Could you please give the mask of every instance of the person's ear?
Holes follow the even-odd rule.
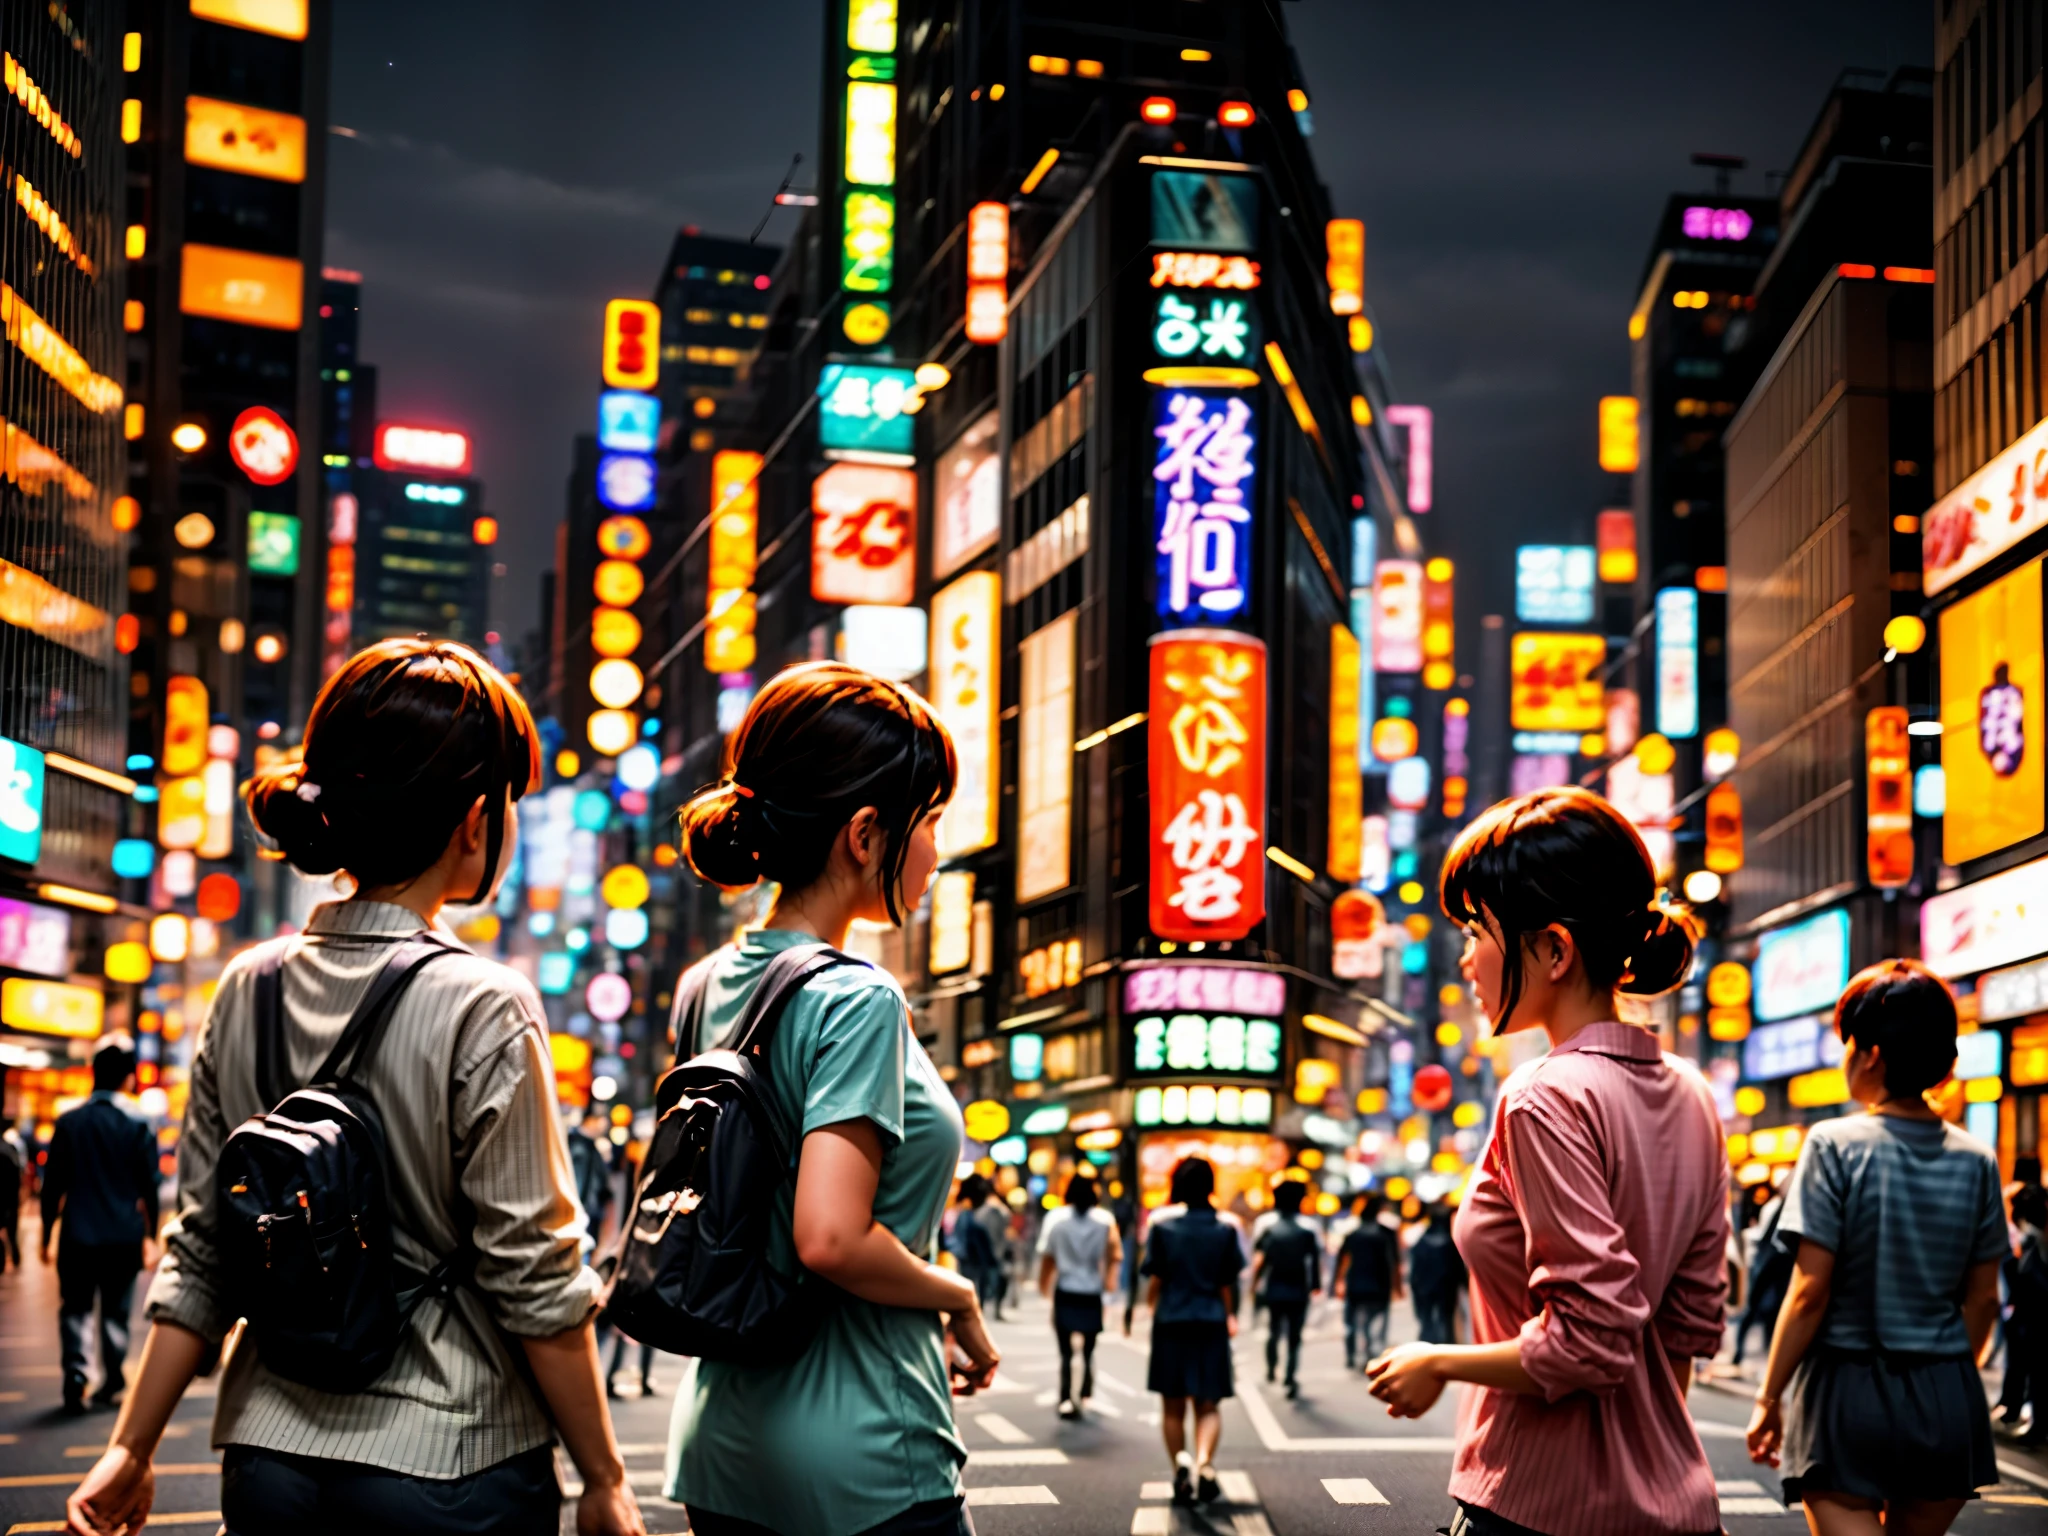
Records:
[[[1568,930],[1560,924],[1549,924],[1538,937],[1548,941],[1549,956],[1544,965],[1548,980],[1554,984],[1561,982],[1569,972],[1575,953],[1575,944]]]
[[[479,851],[485,846],[487,819],[486,802],[484,796],[479,796],[470,809],[462,825],[462,851],[465,856]]]
[[[848,852],[858,867],[865,870],[876,861],[879,855],[878,813],[875,807],[867,806],[857,811],[848,823],[846,831]]]

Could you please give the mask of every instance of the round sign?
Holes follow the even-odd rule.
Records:
[[[970,1139],[985,1143],[996,1141],[1008,1132],[1010,1124],[1010,1114],[1003,1104],[994,1100],[981,1100],[967,1105],[963,1111],[966,1133]]]
[[[1371,892],[1354,889],[1339,893],[1331,908],[1331,924],[1333,937],[1338,940],[1368,940],[1376,934],[1385,921],[1384,907]]]
[[[649,916],[643,908],[618,908],[607,913],[605,923],[606,942],[616,949],[629,950],[638,948],[646,942],[650,929]]]
[[[266,486],[277,485],[290,478],[297,467],[299,454],[298,442],[290,426],[274,411],[266,407],[254,406],[245,410],[236,418],[229,435],[229,450],[232,461],[255,483]]]
[[[615,515],[604,519],[598,526],[597,538],[600,551],[610,557],[636,561],[644,557],[651,549],[651,533],[646,523],[640,518],[628,515]]]
[[[624,1016],[630,1007],[632,999],[631,983],[621,974],[607,972],[593,976],[586,988],[586,1007],[591,1016],[601,1022],[615,1022]]]
[[[617,778],[627,791],[648,791],[659,781],[661,760],[657,750],[649,744],[642,742],[621,754],[617,763]]]
[[[1411,1089],[1411,1097],[1416,1109],[1428,1112],[1438,1112],[1450,1106],[1453,1092],[1453,1080],[1448,1069],[1439,1064],[1431,1063],[1416,1070]]]
[[[636,865],[620,864],[606,873],[600,883],[600,892],[607,906],[617,909],[637,909],[645,904],[650,894],[650,883],[645,873]]]

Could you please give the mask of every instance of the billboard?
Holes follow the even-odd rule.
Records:
[[[1410,560],[1383,560],[1378,563],[1374,576],[1373,654],[1378,671],[1415,674],[1422,667],[1423,596],[1424,578],[1422,563]]]
[[[879,456],[884,462],[909,460],[914,448],[914,418],[903,409],[915,382],[912,369],[860,364],[828,364],[821,369],[818,382],[820,447],[828,451]]]
[[[1959,865],[2044,831],[2044,729],[2048,724],[2044,703],[2042,559],[2037,559],[1947,608],[1940,616],[1942,763],[1946,774],[1947,802],[1943,826],[1943,862]]]
[[[1243,938],[1264,916],[1265,714],[1266,655],[1263,641],[1233,632],[1199,629],[1164,632],[1149,640],[1150,927],[1157,937],[1187,941]]]
[[[1599,634],[1528,632],[1516,632],[1511,641],[1511,723],[1514,730],[1590,733],[1606,729],[1606,700],[1602,675],[1606,661],[1606,640]]]
[[[1923,591],[1932,597],[2048,525],[2048,462],[2040,459],[2048,450],[2048,419],[2043,420],[1936,503],[1922,519]]]
[[[936,712],[952,732],[959,774],[955,791],[942,816],[937,833],[940,856],[952,858],[994,845],[997,835],[998,796],[995,779],[999,685],[997,646],[1001,579],[993,572],[971,572],[938,592],[932,597],[930,695]]]
[[[842,463],[829,466],[813,483],[812,596],[821,602],[902,605],[911,602],[915,593],[917,476],[909,469],[876,465]]]
[[[1655,609],[1657,684],[1655,708],[1658,732],[1672,739],[1690,738],[1698,733],[1700,711],[1698,649],[1698,595],[1693,588],[1664,588],[1656,594]]]
[[[941,579],[993,545],[999,535],[1002,505],[1002,469],[998,447],[1000,424],[998,411],[991,411],[969,426],[939,458],[935,470],[937,504],[933,532],[933,576]]]
[[[1953,978],[2008,965],[2048,952],[2048,859],[2039,859],[1927,898],[1921,907],[1921,958],[1937,975]]]
[[[1156,609],[1160,618],[1172,622],[1219,621],[1241,616],[1249,606],[1252,546],[1251,523],[1257,443],[1256,419],[1249,399],[1238,391],[1163,388],[1154,395],[1155,481]]]
[[[1831,1010],[1850,977],[1850,931],[1847,911],[1838,908],[1760,936],[1753,971],[1752,1009],[1757,1019],[1768,1021]]]
[[[1070,851],[1073,765],[1076,618],[1071,610],[1024,639],[1020,646],[1020,697],[1018,743],[1018,826],[1017,895],[1027,901],[1063,888],[1071,882]]]
[[[1162,170],[1153,172],[1150,190],[1151,214],[1151,243],[1189,251],[1251,252],[1257,249],[1259,228],[1259,187],[1253,177],[1186,170]]]
[[[1516,616],[1519,622],[1537,624],[1582,625],[1594,621],[1596,552],[1593,546],[1559,545],[1523,545],[1516,550]]]
[[[306,123],[298,116],[195,95],[186,97],[185,157],[188,163],[288,183],[304,182],[306,171]]]
[[[1328,739],[1329,767],[1327,872],[1332,879],[1347,884],[1359,880],[1362,852],[1363,787],[1360,760],[1360,719],[1361,651],[1357,640],[1346,626],[1334,625],[1330,632],[1330,709]]]
[[[302,319],[303,267],[298,260],[188,242],[181,251],[180,312],[275,330],[298,330]]]
[[[645,391],[654,389],[659,375],[660,309],[654,302],[644,300],[616,299],[609,302],[604,312],[601,364],[602,381],[612,389]]]

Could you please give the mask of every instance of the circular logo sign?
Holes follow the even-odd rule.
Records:
[[[585,1000],[587,1009],[593,1018],[606,1023],[614,1022],[623,1017],[632,1004],[632,987],[625,976],[615,973],[607,972],[593,976],[587,986]]]
[[[234,463],[255,483],[267,486],[280,484],[291,477],[298,465],[299,447],[293,431],[276,412],[266,407],[257,406],[245,410],[236,418],[229,436],[229,452]]]

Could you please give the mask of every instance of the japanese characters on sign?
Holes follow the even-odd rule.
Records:
[[[914,447],[914,420],[903,408],[914,382],[911,369],[863,364],[828,364],[821,370],[817,389],[820,397],[819,440],[828,457],[862,455],[874,461],[910,463]]]
[[[956,789],[941,818],[937,834],[940,856],[952,858],[992,846],[997,838],[998,799],[995,784],[999,682],[997,657],[1000,580],[994,572],[973,571],[936,593],[932,599],[930,690],[934,709],[950,730],[955,744],[958,773]]]
[[[721,450],[713,454],[712,473],[713,516],[711,521],[704,661],[707,670],[718,674],[746,671],[756,659],[756,598],[751,589],[756,575],[758,526],[758,479],[764,460],[760,453],[738,450]],[[632,627],[637,644],[638,623]],[[593,616],[593,631],[600,621]]]
[[[826,469],[813,483],[812,595],[821,602],[907,605],[915,595],[917,476],[909,469],[842,462]]]
[[[1693,737],[1699,730],[1698,593],[1692,588],[1676,587],[1659,590],[1655,599],[1657,682],[1656,704],[1657,730],[1672,739]]]
[[[1243,1015],[1278,1017],[1284,1014],[1286,1003],[1286,978],[1277,972],[1199,964],[1150,966],[1130,972],[1125,979],[1123,1005],[1126,1014],[1160,1011],[1228,1012]]]
[[[1250,296],[1229,294],[1183,295],[1170,290],[1160,293],[1155,306],[1153,336],[1154,348],[1161,357],[1177,361],[1192,360],[1248,364],[1262,345],[1256,303]]]
[[[1000,431],[999,413],[992,410],[965,429],[938,460],[935,469],[937,510],[933,536],[933,576],[941,579],[995,543],[1000,531],[1002,503],[1002,465],[998,450]]]
[[[1594,621],[1596,552],[1592,546],[1524,545],[1516,550],[1516,616],[1521,622],[1539,624],[1586,624]]]
[[[1947,805],[1943,828],[1943,861],[1958,864],[2009,846],[2044,830],[2043,730],[2048,728],[2048,710],[2044,710],[2043,560],[2036,559],[1943,610],[1939,622],[1941,694],[1942,764],[1947,776]]]
[[[1217,254],[1212,252],[1155,251],[1151,283],[1153,287],[1182,287],[1250,290],[1260,285],[1260,263],[1246,256]]]
[[[1182,630],[1157,634],[1150,639],[1149,788],[1151,827],[1149,922],[1155,936],[1177,940],[1237,939],[1246,935],[1264,916],[1264,869],[1266,656],[1263,641],[1221,630]]]
[[[1941,499],[1922,519],[1923,584],[1926,595],[1935,595],[2048,524],[2048,420],[2043,420]]]
[[[1606,640],[1598,634],[1518,632],[1511,642],[1511,723],[1515,730],[1576,732],[1585,733],[1603,730],[1606,724],[1606,701],[1601,675],[1606,659]]]
[[[1233,1014],[1176,1013],[1168,1015],[1149,1014],[1132,1018],[1130,1030],[1133,1075],[1189,1074],[1258,1075],[1277,1076],[1281,1069],[1282,1028],[1278,1019],[1249,1019]]]
[[[1257,436],[1253,409],[1247,397],[1235,391],[1168,389],[1155,394],[1155,499],[1158,615],[1171,621],[1224,620],[1242,615],[1250,605],[1251,527]]]

